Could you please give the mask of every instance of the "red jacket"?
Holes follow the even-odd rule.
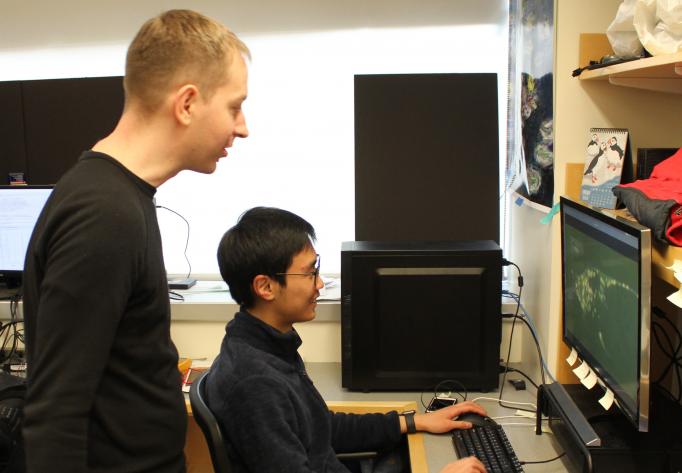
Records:
[[[625,205],[628,209],[642,224],[650,227],[658,238],[677,246],[682,246],[682,147],[673,155],[655,166],[649,178],[614,187],[613,192]]]

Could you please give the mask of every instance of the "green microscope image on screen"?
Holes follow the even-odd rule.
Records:
[[[631,399],[637,400],[638,376],[639,340],[638,264],[636,259],[629,258],[610,247],[591,238],[573,227],[567,226],[565,236],[565,262],[566,268],[565,294],[566,328],[592,355],[597,362]]]

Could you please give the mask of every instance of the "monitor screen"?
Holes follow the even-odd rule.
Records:
[[[23,269],[26,252],[33,229],[40,214],[52,190],[52,186],[0,186],[0,278],[7,279],[19,277]]]
[[[641,431],[648,431],[649,383],[649,345],[651,266],[651,234],[649,229],[632,222],[614,217],[563,198],[561,202],[562,242],[563,338],[592,369],[604,386],[613,392],[617,404],[629,420]]]

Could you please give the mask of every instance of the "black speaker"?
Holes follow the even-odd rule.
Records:
[[[673,155],[679,148],[638,148],[637,157],[637,179],[648,179],[655,165]]]
[[[499,144],[497,75],[492,73],[437,73],[433,74],[384,74],[356,75],[354,79],[355,159],[355,241],[371,241],[499,240]]]

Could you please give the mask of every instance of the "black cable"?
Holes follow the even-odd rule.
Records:
[[[188,265],[188,270],[186,278],[189,278],[192,270],[190,261],[187,255],[187,252],[190,235],[190,225],[187,219],[179,213],[169,208],[160,205],[156,205],[156,208],[164,209],[168,211],[173,213],[181,218],[185,223],[187,227],[187,234],[185,246],[184,251],[184,256],[186,261]]]
[[[520,461],[521,466],[522,465],[531,464],[538,464],[549,463],[557,460],[561,458],[565,455],[566,455],[566,452],[564,452],[559,455],[553,458],[547,460],[537,461]]]
[[[503,392],[505,386],[507,374],[509,370],[509,366],[515,326],[521,304],[521,297],[523,286],[523,280],[520,269],[517,265],[503,258],[503,265],[508,265],[510,264],[516,267],[518,274],[519,291],[516,310],[515,312],[511,330],[508,350],[504,372],[500,388],[500,393],[498,399],[498,405],[505,408],[516,409],[516,407],[504,405],[502,400]],[[518,408],[518,410],[529,412],[537,412],[529,409]]]
[[[658,378],[653,382],[661,387],[660,384],[674,366],[674,376],[677,381],[677,396],[673,396],[669,390],[665,389],[668,394],[679,403],[682,401],[682,375],[681,371],[682,367],[682,356],[678,356],[682,348],[682,333],[679,329],[667,316],[664,311],[655,306],[652,309],[652,313],[668,323],[673,329],[677,335],[678,339],[677,347],[673,350],[673,342],[664,326],[657,321],[653,321],[652,328],[652,332],[655,340],[664,355],[669,358],[669,363]],[[663,334],[671,352],[666,351],[659,337],[659,331]]]
[[[675,331],[677,333],[678,339],[682,341],[682,333],[680,330],[670,318],[668,318],[666,314],[659,308],[655,306],[652,309],[652,313],[657,316],[661,318],[669,324]]]
[[[437,397],[437,393],[443,384],[450,383],[460,386],[464,391],[464,395],[459,391],[455,391],[454,389],[450,389],[451,393],[453,391],[461,397],[463,401],[467,401],[468,392],[466,386],[461,382],[454,379],[446,379],[439,382],[434,388],[434,397]]]
[[[536,336],[536,335],[527,319],[523,316],[513,315],[508,315],[510,316],[503,315],[503,317],[513,317],[517,318],[523,322],[528,328],[534,341],[538,354],[541,371],[541,383],[545,384],[544,370],[544,366],[542,354],[540,346],[539,341]]]
[[[657,389],[662,392],[668,396],[670,401],[674,401],[676,397],[666,388],[663,386],[659,384],[657,384],[655,385],[656,389]]]
[[[541,381],[544,385],[546,382],[546,378],[545,376],[547,367],[542,354],[539,341],[536,330],[534,328],[531,324],[531,320],[529,315],[524,311],[524,315],[518,315],[528,328],[532,335],[536,344],[537,349],[540,362],[541,377]],[[508,297],[516,301],[520,304],[520,300],[518,295],[507,291],[503,291],[503,296]],[[514,314],[502,314],[502,318],[509,318],[514,317]]]
[[[530,324],[524,317],[519,315],[521,304],[521,297],[524,284],[523,277],[519,266],[509,260],[503,259],[503,265],[512,265],[517,269],[518,275],[518,281],[519,291],[518,295],[512,293],[508,293],[514,296],[517,303],[516,309],[514,314],[509,317],[513,318],[509,344],[506,362],[504,366],[504,371],[498,400],[498,404],[502,407],[511,408],[528,412],[537,412],[529,409],[518,408],[511,406],[505,406],[502,401],[503,391],[505,386],[507,373],[513,369],[509,367],[511,352],[516,321],[518,319],[525,323],[532,335],[538,352],[541,374],[542,383],[545,383],[544,365],[540,345],[535,333]],[[538,385],[533,382],[528,376],[518,370],[516,370],[524,376],[538,389]]]
[[[508,351],[506,365],[505,363],[503,376],[500,388],[500,391],[498,399],[498,405],[505,408],[514,409],[527,412],[535,413],[537,411],[535,410],[518,407],[503,404],[502,398],[506,380],[507,373],[513,370],[509,366],[511,347]],[[512,323],[512,327],[510,335],[510,348],[512,343],[515,325],[518,316],[515,316]]]
[[[427,406],[424,402],[423,396],[425,391],[422,390],[420,396],[420,401],[425,411],[427,407]]]
[[[682,346],[681,342],[678,342],[677,348],[673,349],[673,343],[670,337],[661,324],[654,321],[652,324],[652,331],[654,338],[662,353],[669,359],[669,363],[658,378],[653,383],[659,383],[665,378],[670,370],[675,365],[678,358],[677,356]],[[659,330],[663,334],[670,349],[670,352],[666,351],[659,337]]]
[[[515,372],[520,374],[527,379],[536,390],[540,387],[526,374],[522,371],[518,369],[511,367],[507,369],[511,372]],[[502,368],[504,369],[503,365]]]
[[[468,393],[466,386],[462,383],[456,380],[452,379],[446,379],[439,382],[433,389],[433,398],[437,397],[438,390],[443,384],[448,383],[452,383],[456,384],[460,386],[464,389],[464,396],[460,391],[455,391],[462,399],[464,402],[467,399]],[[426,391],[422,390],[420,396],[420,402],[425,410],[428,406],[424,401],[423,396]],[[452,388],[450,391],[454,391]]]
[[[20,340],[23,344],[23,335],[22,330],[18,329],[18,325],[24,321],[18,318],[18,309],[19,303],[22,297],[22,288],[20,287],[14,295],[10,299],[10,321],[4,324],[0,323],[0,337],[2,340],[0,347],[0,361],[3,365],[11,362],[14,358],[16,353],[18,353],[18,347]]]

